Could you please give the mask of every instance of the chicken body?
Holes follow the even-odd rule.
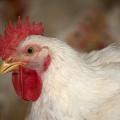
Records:
[[[120,116],[120,93],[119,95],[120,89],[120,65],[119,67],[120,56],[119,52],[120,48],[112,45],[100,51],[87,54],[78,53],[62,41],[58,40],[54,38],[50,38],[39,36],[29,36],[22,44],[22,46],[26,46],[28,44],[35,44],[48,46],[51,52],[51,62],[49,67],[47,71],[42,74],[43,85],[42,94],[36,102],[32,103],[32,107],[30,115],[27,118],[27,120],[119,120]],[[37,71],[38,75],[40,74],[38,69]],[[39,60],[40,55],[37,59]]]

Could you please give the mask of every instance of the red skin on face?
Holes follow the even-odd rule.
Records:
[[[37,72],[34,70],[20,66],[18,70],[14,71],[12,74],[12,80],[14,88],[18,96],[25,100],[30,101],[30,100],[33,101],[37,100],[41,94],[42,88],[42,80],[39,74],[39,76],[38,76]],[[50,55],[49,55],[45,58],[44,62],[43,67],[44,65],[43,69],[44,68],[43,72],[45,72],[47,70],[51,60]],[[38,73],[40,74],[42,73]]]
[[[31,101],[29,100],[33,101],[37,100],[41,93],[42,87],[42,81],[41,79],[37,74],[35,70],[33,70],[26,68],[20,66],[18,70],[14,71],[12,74],[12,80],[14,88],[18,96],[22,98],[24,100]]]

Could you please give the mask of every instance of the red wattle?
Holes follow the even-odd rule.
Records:
[[[42,81],[41,79],[37,74],[35,70],[33,70],[26,68],[20,66],[18,70],[14,71],[12,74],[12,80],[14,88],[18,96],[19,96],[23,99],[28,101],[32,100],[30,101],[34,101],[38,99],[41,93],[42,89]]]

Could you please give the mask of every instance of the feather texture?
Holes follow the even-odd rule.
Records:
[[[106,119],[113,120],[119,120],[120,116],[119,104],[120,98],[119,91],[120,93],[120,77],[119,73],[120,69],[120,58],[119,49],[116,45],[112,45],[100,51],[98,51],[88,54],[78,53],[71,48],[62,41],[55,39],[39,36],[32,36],[27,38],[27,40],[23,43],[21,47],[25,45],[35,43],[39,45],[44,45],[49,47],[52,52],[51,64],[46,72],[42,76],[43,84],[43,88],[41,97],[37,101],[33,103],[30,115],[27,120],[108,120]],[[38,72],[39,75],[39,71]]]

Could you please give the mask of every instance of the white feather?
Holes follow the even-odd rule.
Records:
[[[43,88],[41,97],[37,101],[33,103],[30,115],[27,119],[30,120],[119,120],[120,116],[120,94],[119,96],[120,88],[120,74],[119,76],[120,68],[120,63],[119,65],[120,60],[119,47],[114,47],[110,46],[101,51],[91,53],[87,54],[78,53],[62,41],[58,40],[54,38],[50,38],[39,36],[29,36],[26,41],[22,43],[21,47],[31,43],[35,43],[41,46],[42,45],[48,46],[51,52],[52,58],[51,64],[46,72],[42,76],[43,84]],[[39,75],[39,71],[38,72]]]

